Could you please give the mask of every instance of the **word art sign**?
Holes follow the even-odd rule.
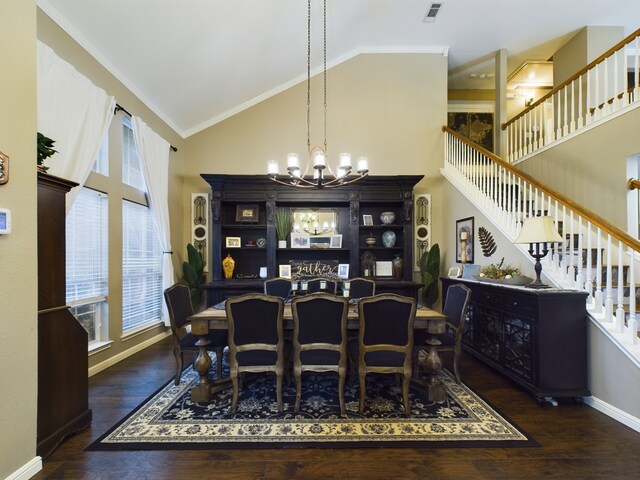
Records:
[[[290,260],[291,270],[291,275],[293,280],[307,279],[319,277],[337,279],[338,277],[339,260]]]

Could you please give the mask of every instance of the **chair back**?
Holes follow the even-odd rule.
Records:
[[[443,313],[447,318],[447,322],[456,329],[456,340],[461,337],[466,319],[468,306],[471,295],[471,289],[460,283],[451,284],[447,289]]]
[[[372,280],[364,278],[353,278],[350,282],[349,296],[352,298],[357,298],[357,299],[375,295],[375,282]]]
[[[410,368],[413,344],[413,328],[416,311],[416,300],[412,298],[388,293],[387,293],[361,299],[358,304],[359,316],[359,337],[360,357],[364,357],[364,363],[368,365],[373,364],[388,363],[396,367],[404,365]]]
[[[288,297],[291,289],[291,282],[289,279],[281,278],[275,278],[273,279],[265,280],[264,285],[264,293],[267,295],[271,295],[280,297],[284,299]]]
[[[231,367],[239,365],[275,365],[283,360],[283,327],[282,320],[284,305],[283,299],[275,296],[256,293],[251,293],[230,298],[225,301],[225,306],[228,323],[228,341]]]
[[[293,342],[295,358],[300,360],[301,364],[322,365],[339,365],[346,366],[348,299],[325,293],[316,293],[302,297],[294,298],[292,302],[292,310],[294,325]]]
[[[308,280],[308,293],[315,293],[319,292],[333,294],[335,295],[337,291],[337,281],[324,278],[314,278]],[[320,290],[321,282],[326,282],[326,290]]]
[[[191,300],[189,286],[182,284],[174,284],[163,292],[169,315],[172,333],[177,336],[179,335],[179,331],[185,324],[189,323],[188,318],[195,313],[194,312]]]

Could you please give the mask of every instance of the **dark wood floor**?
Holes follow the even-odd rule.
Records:
[[[33,478],[37,480],[79,479],[288,479],[528,479],[546,478],[569,479],[640,479],[640,434],[622,425],[588,406],[576,406],[571,402],[561,402],[558,407],[540,407],[528,394],[474,360],[465,357],[461,368],[464,381],[532,436],[541,446],[522,448],[414,448],[320,449],[227,450],[106,452],[84,452],[84,448],[171,378],[175,367],[170,344],[167,339],[90,378],[90,403],[93,410],[93,422],[90,428],[67,439],[44,463],[44,469]]]

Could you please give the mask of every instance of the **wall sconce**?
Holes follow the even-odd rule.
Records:
[[[526,285],[526,287],[535,288],[549,288],[549,286],[541,282],[540,276],[542,269],[540,259],[546,256],[548,252],[548,243],[562,243],[563,239],[558,233],[551,217],[549,216],[542,216],[538,217],[527,217],[518,236],[513,242],[517,244],[524,244],[529,243],[529,253],[535,260],[535,264],[534,269],[536,273],[536,279],[533,283]]]

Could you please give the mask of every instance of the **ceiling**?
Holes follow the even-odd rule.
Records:
[[[57,23],[179,134],[185,138],[306,79],[307,1],[296,0],[38,0],[38,6]],[[449,88],[458,89],[494,88],[494,52],[506,48],[508,55],[508,73],[512,73],[526,60],[549,60],[553,53],[583,26],[624,26],[626,36],[640,27],[639,0],[447,0],[440,2],[442,6],[434,22],[423,21],[433,1],[429,0],[327,0],[327,65],[331,67],[360,53],[377,52],[441,52],[448,54]],[[322,0],[312,0],[312,73],[322,70]]]

